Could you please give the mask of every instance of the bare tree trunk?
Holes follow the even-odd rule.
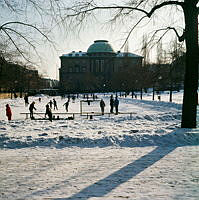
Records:
[[[155,98],[155,86],[153,86],[153,91],[152,100],[156,99]]]
[[[170,64],[169,68],[170,70],[169,74],[170,78],[170,90],[169,101],[172,102],[172,96],[173,86],[173,82],[172,71],[171,67],[172,67]]]
[[[141,86],[140,93],[140,98],[142,101],[143,93],[143,88]]]
[[[196,6],[197,2],[196,0],[185,0],[185,4],[183,8],[184,10],[185,22],[186,26],[185,29],[186,51],[186,62],[185,71],[184,90],[183,105],[182,112],[182,116],[181,127],[184,128],[195,128],[196,126],[197,104],[197,100],[198,78],[198,53],[199,55],[198,46],[198,11]]]

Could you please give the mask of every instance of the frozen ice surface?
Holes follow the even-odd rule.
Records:
[[[35,120],[25,119],[25,115],[20,115],[21,112],[28,112],[28,107],[25,107],[23,99],[14,99],[0,100],[0,199],[39,199],[74,200],[78,199],[85,200],[121,200],[125,199],[138,200],[198,200],[199,194],[199,129],[180,129],[182,92],[174,93],[173,98],[173,103],[168,102],[169,94],[166,92],[161,95],[161,101],[152,101],[151,93],[143,95],[143,100],[133,99],[129,96],[120,98],[119,112],[133,112],[133,116],[127,114],[96,116],[91,119],[81,116],[76,116],[74,120],[56,120],[52,122],[45,120]],[[45,106],[51,99],[56,98],[58,105],[58,112],[65,112],[63,104],[66,100],[59,97],[48,97],[42,95],[42,101],[38,102],[38,97],[30,97],[30,102],[35,100],[37,112],[45,112]],[[90,106],[85,103],[82,111],[93,111],[100,112],[99,102],[91,102]],[[80,97],[74,103],[70,102],[69,112],[80,112]],[[8,122],[5,115],[5,108],[6,103],[10,104],[13,114],[13,120]],[[99,94],[99,98],[103,98],[106,104],[105,112],[109,112],[109,94],[104,96]]]

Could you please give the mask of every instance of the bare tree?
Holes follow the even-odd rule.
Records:
[[[137,20],[131,27],[126,37],[127,42],[129,38],[133,32],[144,20],[149,19],[149,20],[154,16],[160,15],[160,10],[169,7],[172,11],[174,15],[176,13],[172,8],[176,8],[177,12],[180,10],[184,22],[184,26],[183,30],[179,30],[177,26],[172,26],[167,24],[166,21],[171,20],[167,18],[165,20],[165,24],[162,24],[162,28],[155,31],[153,39],[159,32],[159,38],[157,42],[163,38],[169,31],[173,31],[176,35],[180,42],[185,41],[186,47],[186,65],[184,83],[184,94],[183,101],[182,116],[181,127],[186,128],[196,128],[197,101],[198,77],[198,15],[199,13],[198,0],[160,0],[156,1],[152,0],[135,0],[133,1],[129,0],[123,1],[127,3],[116,4],[104,3],[97,1],[93,0],[79,0],[79,2],[75,1],[75,4],[64,8],[65,14],[62,18],[64,22],[65,19],[69,20],[69,18],[71,23],[76,22],[77,25],[82,25],[85,20],[87,22],[89,16],[95,17],[99,11],[107,11],[111,12],[112,16],[111,21],[126,20],[127,16],[129,24],[134,18]]]
[[[24,64],[29,63],[36,63],[35,60],[41,61],[41,56],[37,49],[38,44],[49,42],[49,44],[54,45],[50,38],[50,28],[52,24],[45,19],[53,19],[52,13],[54,12],[53,5],[54,7],[53,1],[49,0],[44,2],[36,0],[9,1],[5,0],[0,0],[0,19],[0,48],[1,54],[7,59],[12,60],[12,62],[19,61],[23,62]]]
[[[177,87],[180,89],[182,81],[184,77],[184,53],[185,51],[182,46],[180,42],[179,44],[177,40],[174,40],[171,44],[170,48],[171,48],[169,52],[169,57],[171,62],[169,68],[169,78],[170,92],[169,101],[172,102],[172,91]]]

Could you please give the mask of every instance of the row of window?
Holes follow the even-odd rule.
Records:
[[[91,63],[91,72],[104,72],[104,60],[92,60]]]
[[[103,72],[105,71],[104,60],[91,60],[90,67],[89,71],[92,72]],[[76,73],[85,72],[87,71],[87,67],[86,66],[82,66],[75,64],[77,65],[67,67],[66,70],[66,72],[71,73]]]
[[[70,73],[74,73],[87,72],[86,67],[74,66],[70,66],[72,67],[68,67],[66,71],[66,72]],[[90,70],[88,71],[93,72],[100,72],[98,73],[103,72],[104,72],[104,67],[102,66],[91,66]]]
[[[70,73],[74,72],[77,73],[82,72],[86,72],[86,67],[84,66],[74,65],[76,66],[72,66],[68,68],[67,72],[72,72]]]

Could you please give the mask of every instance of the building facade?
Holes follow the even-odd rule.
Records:
[[[60,55],[61,65],[59,70],[60,80],[60,88],[67,92],[90,92],[109,91],[113,91],[114,80],[116,80],[114,77],[122,72],[125,68],[129,67],[133,70],[137,67],[142,67],[142,61],[143,57],[132,53],[126,52],[115,52],[112,47],[107,40],[96,40],[93,44],[89,46],[87,52],[83,52],[81,51],[77,52],[73,51],[71,53]]]

